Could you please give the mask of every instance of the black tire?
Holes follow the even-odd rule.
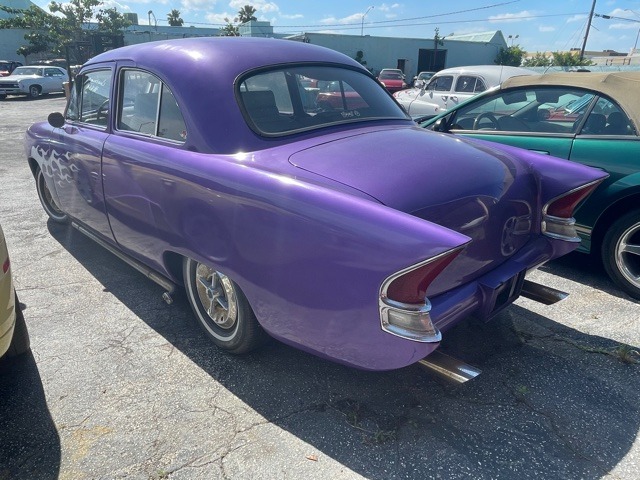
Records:
[[[5,94],[0,94],[0,100],[2,100],[6,99],[7,95]]]
[[[41,93],[41,88],[37,85],[31,85],[29,88],[29,95],[28,93],[29,98],[34,99],[39,97]]]
[[[7,357],[15,357],[30,351],[30,340],[25,319],[16,294],[15,296],[16,320],[12,339],[11,343],[5,355]]]
[[[608,274],[623,290],[636,299],[640,299],[640,211],[633,211],[621,217],[611,225],[604,237],[601,251],[604,268]]]
[[[258,322],[244,294],[237,284],[224,274],[194,260],[186,258],[183,264],[183,276],[187,297],[198,323],[210,339],[219,347],[228,352],[236,354],[246,353],[260,346],[268,337]]]
[[[69,223],[69,218],[67,214],[62,211],[54,201],[50,191],[46,184],[45,177],[42,169],[38,168],[36,172],[36,182],[37,192],[41,203],[45,211],[51,220],[60,224],[65,224]]]

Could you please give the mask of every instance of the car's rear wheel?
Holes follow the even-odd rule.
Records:
[[[22,310],[19,303],[17,295],[15,295],[15,301],[16,317],[13,335],[11,343],[6,353],[6,357],[14,357],[27,352],[30,348],[30,339],[28,333],[27,327]]]
[[[56,223],[65,224],[69,222],[69,218],[67,214],[62,211],[53,198],[51,193],[46,183],[44,174],[42,169],[38,168],[36,174],[36,184],[38,196],[43,207],[48,216]]]
[[[244,294],[236,283],[221,272],[201,263],[191,259],[185,259],[183,266],[183,272],[185,287],[188,299],[198,322],[210,339],[219,347],[229,352],[237,354],[248,352],[262,344],[266,338],[266,334],[259,324]]]
[[[612,224],[603,239],[602,252],[602,258],[605,269],[611,278],[624,290],[635,298],[640,299],[640,211],[635,211],[622,216]]]
[[[41,93],[41,89],[40,87],[36,85],[33,85],[29,87],[29,97],[33,99],[34,99],[39,97]]]

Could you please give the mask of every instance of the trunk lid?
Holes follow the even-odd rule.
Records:
[[[501,150],[465,139],[432,132],[416,127],[373,131],[324,143],[293,154],[289,159],[293,165],[359,190],[388,206],[446,227],[470,237],[472,241],[454,263],[457,267],[447,269],[432,285],[428,293],[434,295],[444,290],[467,282],[505,261],[521,248],[538,229],[539,209],[539,195],[536,178],[527,164]]]

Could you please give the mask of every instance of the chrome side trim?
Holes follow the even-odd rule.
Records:
[[[83,234],[100,245],[107,250],[138,271],[143,274],[148,278],[165,289],[170,296],[176,291],[176,285],[170,280],[157,272],[152,270],[140,262],[134,259],[107,243],[85,228],[73,221],[71,225]]]
[[[575,226],[575,218],[571,217],[569,218],[559,217],[543,214],[543,219],[541,225],[542,234],[551,238],[562,240],[570,242],[579,243],[581,240],[577,233]],[[574,235],[564,235],[548,231],[548,223],[553,224],[561,226],[559,227],[570,229]]]

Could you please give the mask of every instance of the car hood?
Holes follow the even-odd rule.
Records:
[[[37,79],[44,78],[38,75],[10,75],[8,76],[0,77],[0,80],[5,81],[17,82],[21,80],[30,79]]]

